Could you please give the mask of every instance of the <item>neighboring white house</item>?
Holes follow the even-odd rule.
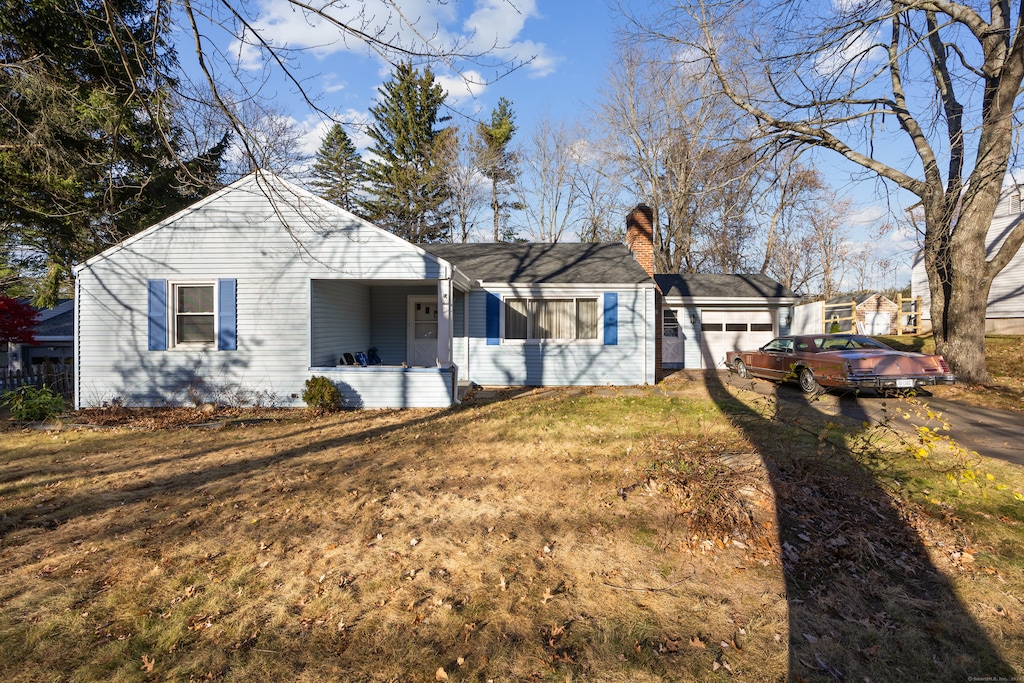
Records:
[[[198,400],[299,406],[305,381],[316,374],[332,378],[351,407],[433,407],[453,404],[459,380],[494,385],[623,385],[653,383],[656,375],[655,284],[623,244],[493,245],[414,245],[270,174],[256,172],[76,267],[75,404],[81,408],[119,399],[127,405],[174,405]],[[364,358],[371,364],[346,364]]]
[[[74,301],[70,299],[62,299],[52,308],[37,309],[38,320],[34,330],[35,342],[31,344],[4,342],[1,346],[6,345],[6,353],[0,352],[0,369],[8,369],[14,371],[26,371],[47,361],[55,365],[70,364],[73,359]]]
[[[993,281],[987,303],[986,322],[986,334],[1024,334],[1024,249],[1021,249]],[[1022,211],[1022,192],[1024,186],[1015,186],[1004,189],[987,235],[988,252],[990,256],[1003,243],[1009,231],[1019,223],[1024,215]],[[912,297],[922,297],[923,320],[926,327],[930,327],[931,322],[930,305],[930,293],[923,259],[919,253],[912,269],[911,287]]]

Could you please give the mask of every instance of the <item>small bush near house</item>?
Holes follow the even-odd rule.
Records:
[[[66,408],[66,403],[62,396],[47,387],[39,388],[28,386],[23,386],[5,393],[0,398],[0,404],[9,408],[14,419],[21,421],[39,421],[48,419],[64,412]]]
[[[308,408],[316,413],[321,414],[337,411],[342,407],[342,396],[340,390],[329,378],[322,376],[314,376],[306,381],[302,397]]]

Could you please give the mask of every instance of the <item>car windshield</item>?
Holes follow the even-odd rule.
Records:
[[[814,345],[820,351],[827,351],[849,349],[876,349],[889,350],[889,347],[869,337],[857,335],[828,335],[814,338]]]
[[[789,338],[778,338],[773,340],[763,347],[763,351],[774,352],[791,352],[793,347],[793,339]]]

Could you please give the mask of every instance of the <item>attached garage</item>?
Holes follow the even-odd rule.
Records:
[[[722,368],[727,351],[757,348],[779,335],[788,333],[792,317],[792,307],[801,301],[795,293],[768,277],[756,274],[750,275],[692,274],[688,275],[654,275],[663,296],[662,309],[662,367],[666,369],[683,369]]]

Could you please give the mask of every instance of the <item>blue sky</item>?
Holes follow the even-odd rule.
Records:
[[[601,0],[399,0],[408,22],[392,21],[389,34],[411,43],[418,40],[407,24],[414,24],[419,33],[436,35],[435,42],[469,41],[469,50],[501,46],[497,58],[532,61],[494,81],[495,69],[486,70],[466,61],[455,65],[466,75],[494,82],[469,88],[454,70],[442,64],[433,66],[436,76],[449,92],[449,100],[462,114],[487,116],[502,96],[512,101],[521,132],[531,130],[535,121],[545,115],[566,121],[586,117],[586,108],[601,84],[614,50],[615,27],[620,21],[616,10]],[[321,20],[311,20],[295,10],[287,0],[253,0],[255,26],[264,38],[296,55],[291,69],[320,106],[343,121],[365,122],[379,85],[390,75],[391,66],[357,42],[338,40],[338,30]],[[328,123],[304,103],[279,70],[269,70],[270,80],[262,91],[293,117],[297,125],[311,132],[317,143]],[[240,56],[247,77],[262,78],[264,62],[258,52],[223,35],[210,34],[231,56]],[[365,10],[378,25],[386,11],[377,0],[350,3]],[[196,67],[190,52],[191,36],[182,36],[177,47],[187,69]],[[358,21],[349,10],[337,9],[336,16],[351,23]]]
[[[386,34],[409,42],[418,40],[414,28],[438,41],[468,41],[470,49],[500,44],[499,57],[534,60],[491,84],[468,88],[455,72],[441,65],[434,68],[456,109],[466,115],[487,118],[501,96],[510,100],[517,117],[519,142],[525,140],[542,117],[567,123],[586,120],[615,53],[616,30],[624,21],[613,3],[597,0],[399,0],[405,21],[393,17]],[[367,143],[359,125],[367,123],[377,87],[389,77],[391,66],[357,42],[339,40],[336,28],[302,15],[286,0],[251,0],[250,18],[265,40],[294,51],[293,72],[320,107],[349,125],[348,132],[359,147]],[[208,34],[230,55],[239,56],[249,78],[259,79],[268,74],[263,90],[303,134],[303,150],[312,156],[331,122],[308,106],[277,70],[265,71],[259,53],[222,35]],[[816,161],[840,196],[849,196],[855,203],[850,221],[859,241],[872,241],[871,228],[885,212],[872,181],[851,182],[851,168],[836,157],[821,153]],[[378,26],[386,12],[378,0],[366,0],[330,10],[349,23],[358,18],[352,13],[361,10]],[[889,235],[874,243],[880,253],[900,256],[908,273],[912,236]],[[178,47],[185,68],[195,64],[189,53],[191,36],[183,37]],[[478,71],[488,79],[494,74],[463,62],[457,65],[469,77]],[[622,0],[621,5],[646,7],[644,0]],[[901,275],[895,278],[901,285],[907,278]],[[879,286],[898,284],[892,280]]]

